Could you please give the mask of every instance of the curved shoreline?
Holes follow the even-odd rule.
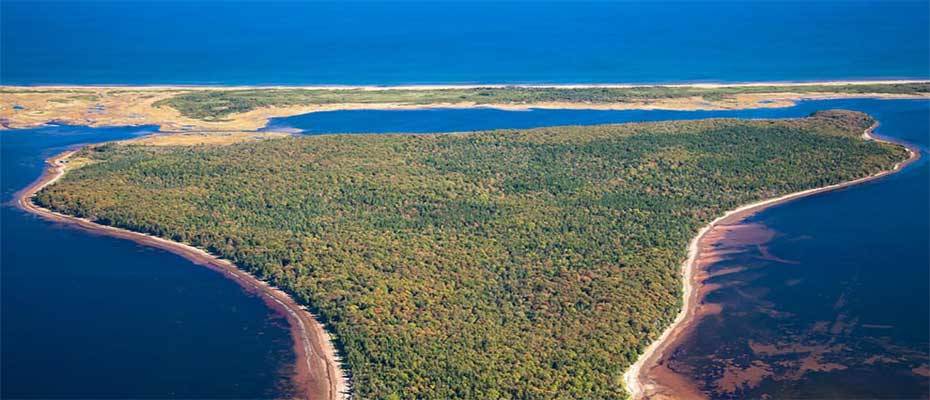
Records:
[[[215,256],[202,249],[150,235],[110,226],[98,224],[87,219],[64,215],[36,205],[32,199],[37,192],[60,179],[67,171],[67,159],[78,151],[69,149],[46,160],[46,167],[42,175],[27,187],[15,194],[15,201],[18,208],[51,221],[65,223],[92,232],[129,240],[177,254],[196,264],[215,270],[235,282],[246,291],[257,295],[271,308],[285,317],[288,321],[296,355],[295,370],[292,378],[301,397],[307,399],[339,400],[348,398],[349,384],[329,335],[316,317],[287,294],[237,267],[232,262]]]
[[[705,239],[716,227],[740,221],[767,208],[801,198],[836,190],[878,179],[897,172],[920,158],[919,150],[888,138],[873,136],[873,131],[880,125],[876,122],[862,133],[863,139],[900,145],[906,148],[909,156],[906,160],[896,163],[892,169],[854,180],[817,188],[809,189],[774,198],[759,201],[728,211],[700,229],[688,244],[688,257],[682,265],[681,277],[683,288],[683,304],[675,319],[656,340],[651,343],[623,375],[624,386],[631,399],[672,398],[679,399],[695,397],[690,393],[659,394],[658,389],[667,388],[657,385],[655,380],[650,378],[650,373],[668,353],[673,349],[699,319],[697,315],[703,295],[698,263],[702,251],[706,244]]]
[[[234,280],[247,291],[258,294],[270,306],[288,318],[298,360],[295,379],[306,398],[344,398],[349,384],[338,365],[338,359],[326,332],[314,317],[285,293],[239,269],[233,264],[192,246],[124,229],[98,224],[89,220],[58,213],[35,205],[31,198],[41,189],[59,180],[68,170],[66,160],[77,151],[69,150],[48,159],[46,169],[40,178],[15,195],[17,205],[22,209],[49,220],[71,224],[89,231],[132,240],[138,243],[167,250],[182,256],[195,263],[215,270]],[[701,299],[701,282],[696,280],[703,240],[716,226],[737,221],[766,208],[799,198],[863,183],[897,172],[920,158],[920,153],[907,145],[883,138],[875,138],[871,133],[878,126],[877,122],[863,132],[864,139],[899,144],[906,148],[909,156],[906,160],[896,163],[892,169],[854,180],[818,188],[810,189],[746,205],[730,211],[703,227],[689,243],[688,257],[682,268],[684,303],[675,320],[646,350],[623,376],[625,385],[633,398],[649,398],[648,390],[656,388],[648,377],[652,367],[671,349],[692,324]],[[320,368],[314,369],[314,362]]]

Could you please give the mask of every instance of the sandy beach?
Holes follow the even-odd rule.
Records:
[[[425,84],[391,85],[253,85],[120,85],[116,84],[92,85],[30,85],[26,86],[8,85],[0,85],[4,89],[52,89],[57,90],[80,89],[100,89],[117,90],[121,89],[144,90],[180,90],[203,89],[239,90],[254,89],[284,89],[341,90],[351,89],[370,90],[427,90],[450,89],[493,88],[515,87],[526,88],[630,88],[646,87],[715,88],[735,87],[786,86],[825,85],[829,86],[910,83],[921,83],[927,80],[895,80],[841,80],[819,81],[782,81],[698,83],[618,83],[534,84],[503,84],[499,83],[477,84]]]
[[[98,224],[88,220],[57,213],[34,204],[32,198],[38,191],[60,179],[68,171],[68,159],[78,150],[69,150],[47,160],[47,168],[41,177],[26,188],[16,194],[16,203],[19,208],[49,220],[64,223],[93,232],[134,241],[141,244],[166,250],[179,255],[197,264],[219,272],[234,281],[247,291],[260,296],[267,305],[285,317],[289,323],[296,356],[295,372],[293,380],[302,398],[335,400],[348,398],[349,383],[329,335],[325,329],[307,309],[297,303],[286,293],[237,268],[234,264],[193,246],[123,229]]]
[[[624,374],[623,378],[625,386],[632,399],[672,400],[699,399],[707,397],[689,382],[664,366],[665,358],[692,329],[701,316],[714,312],[701,304],[706,291],[703,287],[704,274],[702,269],[713,262],[713,257],[703,257],[705,253],[712,253],[713,244],[722,237],[721,230],[767,208],[800,198],[843,188],[877,179],[899,171],[920,157],[920,152],[907,146],[909,156],[907,160],[897,163],[892,169],[851,181],[802,191],[749,204],[730,211],[700,229],[688,245],[688,257],[682,265],[683,305],[675,320],[640,356],[637,360]],[[877,137],[872,134],[878,122],[863,132],[863,139],[895,143],[885,138]]]

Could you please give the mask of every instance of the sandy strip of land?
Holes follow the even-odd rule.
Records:
[[[493,108],[509,110],[556,109],[630,110],[639,109],[692,111],[690,110],[723,110],[788,107],[800,100],[812,99],[859,98],[885,98],[889,99],[930,98],[928,94],[913,94],[805,92],[802,86],[811,85],[826,86],[921,83],[928,81],[906,80],[875,80],[865,81],[717,83],[670,84],[666,85],[610,84],[546,85],[418,85],[396,86],[108,86],[0,86],[4,92],[0,102],[0,129],[15,129],[36,127],[51,123],[93,126],[124,126],[157,125],[162,132],[193,131],[209,132],[224,131],[250,131],[265,127],[269,119],[323,111],[368,109],[395,110],[434,108]],[[798,91],[770,93],[740,93],[709,99],[699,95],[684,97],[645,99],[616,102],[554,102],[510,103],[440,102],[429,103],[407,102],[316,104],[259,107],[246,112],[231,114],[221,119],[209,121],[186,117],[170,106],[155,106],[158,102],[182,93],[211,90],[276,89],[364,90],[374,91],[395,90],[428,90],[503,87],[540,88],[630,88],[656,86],[676,88],[688,87],[706,89],[730,87],[797,87]]]
[[[708,240],[715,228],[736,223],[767,208],[800,198],[834,190],[874,180],[899,171],[921,157],[918,150],[907,147],[909,156],[907,160],[897,163],[892,169],[851,181],[802,191],[742,206],[726,213],[701,229],[689,244],[687,258],[682,265],[683,305],[675,320],[640,356],[637,360],[624,374],[624,384],[632,399],[673,400],[680,400],[706,397],[681,377],[659,371],[662,362],[675,348],[699,319],[701,302],[703,296],[702,281],[698,270],[702,253],[712,251],[713,239]],[[877,123],[863,132],[864,139],[885,142],[894,142],[888,139],[877,137],[872,135]],[[658,375],[666,382],[659,382]]]
[[[37,206],[32,200],[33,196],[43,188],[59,180],[68,171],[68,160],[77,150],[69,150],[47,160],[47,167],[43,175],[29,186],[18,193],[16,199],[18,207],[49,220],[69,224],[93,232],[131,240],[141,244],[173,252],[195,263],[215,270],[237,283],[247,291],[258,295],[272,308],[286,317],[289,323],[297,357],[293,379],[302,398],[317,400],[321,399],[334,400],[348,398],[349,382],[341,367],[341,362],[325,329],[307,309],[297,303],[287,294],[250,274],[239,269],[232,263],[193,246],[123,229],[98,224],[91,221],[62,214]]]
[[[503,84],[499,83],[479,84],[413,84],[391,85],[221,85],[123,85],[116,84],[84,85],[2,85],[0,88],[19,89],[53,89],[57,90],[78,89],[98,89],[167,90],[215,89],[232,90],[261,89],[287,89],[340,90],[355,89],[376,91],[381,90],[428,90],[451,89],[496,88],[516,87],[523,88],[630,88],[651,87],[706,88],[747,87],[772,86],[790,87],[816,85],[835,86],[852,85],[918,83],[927,82],[927,80],[889,79],[887,80],[840,80],[818,81],[767,81],[755,82],[659,83],[595,83],[537,84],[527,83]]]

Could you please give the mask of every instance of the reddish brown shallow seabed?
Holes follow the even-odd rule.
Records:
[[[67,159],[77,151],[71,150],[59,154],[47,160],[47,167],[42,176],[16,195],[16,203],[19,208],[48,220],[68,224],[92,232],[130,240],[143,245],[159,248],[179,255],[197,264],[219,272],[239,285],[248,292],[258,295],[271,308],[285,317],[288,321],[296,355],[296,361],[292,379],[302,398],[334,400],[345,398],[349,386],[328,334],[313,315],[284,292],[239,269],[230,262],[212,255],[203,250],[184,244],[136,232],[95,223],[89,220],[57,213],[37,205],[31,200],[37,192],[61,178],[67,172]]]
[[[669,400],[684,400],[709,398],[690,377],[668,368],[669,356],[694,329],[703,317],[721,312],[721,306],[703,301],[707,294],[715,289],[716,285],[703,283],[709,278],[734,271],[717,271],[712,277],[707,268],[726,255],[727,248],[742,245],[766,242],[772,233],[755,225],[741,223],[748,217],[770,207],[800,198],[814,195],[874,180],[899,171],[919,158],[920,152],[907,146],[909,158],[895,165],[892,169],[859,179],[834,185],[799,192],[738,208],[706,226],[692,242],[692,253],[683,267],[685,283],[685,299],[682,313],[657,342],[646,351],[624,377],[632,399]],[[864,131],[863,138],[887,143],[892,141],[871,136],[878,123]],[[737,378],[753,380],[753,376],[746,375]]]

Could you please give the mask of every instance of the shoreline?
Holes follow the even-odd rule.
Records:
[[[520,88],[557,88],[572,89],[595,88],[631,88],[654,87],[687,88],[703,88],[707,89],[735,87],[761,87],[769,86],[790,87],[820,85],[827,86],[926,83],[930,81],[929,79],[850,79],[795,81],[756,81],[734,82],[702,82],[628,83],[619,82],[589,83],[458,83],[390,84],[386,85],[368,84],[313,84],[309,85],[239,84],[226,85],[220,84],[48,84],[26,85],[0,85],[0,89],[121,89],[166,90],[217,89],[235,90],[252,89],[299,89],[332,90],[360,89],[365,90],[427,90],[450,89],[499,88],[515,87]]]
[[[461,85],[357,86],[192,86],[170,85],[136,86],[20,86],[0,85],[0,91],[6,94],[5,101],[0,102],[0,130],[30,128],[56,123],[98,127],[109,126],[158,125],[161,132],[190,132],[257,131],[267,127],[270,119],[327,111],[360,110],[412,110],[442,108],[466,109],[485,108],[513,111],[540,109],[603,110],[670,110],[679,111],[756,109],[790,107],[800,101],[853,98],[902,99],[930,99],[930,92],[908,91],[900,93],[884,92],[879,88],[886,85],[930,84],[930,80],[851,80],[846,81],[794,82],[706,83],[667,84],[663,85],[615,84]],[[333,103],[308,101],[289,104],[265,104],[237,111],[217,119],[206,119],[182,114],[182,110],[160,103],[183,94],[230,93],[238,90],[288,90],[351,91],[355,94]],[[598,89],[635,90],[639,88],[692,92],[669,97],[637,97],[619,101],[589,101],[553,98],[521,101],[503,98],[482,100],[445,97],[420,99],[419,95],[411,92],[474,89],[478,88],[531,89]],[[708,98],[702,93],[717,88],[744,88],[726,96]],[[858,85],[862,90],[847,90]],[[328,96],[325,92],[319,93],[312,96]]]
[[[48,158],[42,175],[35,181],[14,195],[18,207],[48,220],[70,224],[88,231],[131,240],[141,244],[166,250],[179,255],[199,265],[210,268],[233,280],[249,293],[257,294],[273,309],[287,318],[297,356],[294,381],[304,398],[346,399],[349,383],[339,366],[339,360],[326,331],[314,316],[285,293],[235,266],[230,262],[193,246],[133,231],[95,223],[89,220],[59,213],[40,207],[32,202],[33,196],[43,188],[58,181],[69,170],[66,160],[79,150],[68,150]],[[665,329],[660,337],[651,343],[623,375],[624,384],[633,399],[652,398],[648,391],[657,388],[648,376],[652,370],[692,326],[702,298],[699,263],[705,237],[717,227],[738,221],[767,208],[800,198],[843,188],[881,178],[899,171],[920,158],[920,152],[906,144],[871,134],[880,125],[876,122],[862,133],[864,139],[901,145],[907,149],[908,158],[895,164],[893,168],[854,180],[806,190],[748,204],[727,212],[699,230],[689,243],[687,260],[682,266],[683,294],[684,302],[674,321]],[[312,368],[315,362],[318,368]]]
[[[31,200],[37,192],[60,179],[68,170],[66,160],[79,150],[71,149],[58,154],[46,160],[43,174],[28,186],[14,194],[16,207],[50,221],[64,223],[90,232],[133,241],[139,244],[157,248],[179,255],[196,264],[221,273],[249,293],[258,295],[271,309],[287,318],[296,356],[295,368],[292,379],[301,398],[336,400],[347,399],[350,386],[330,336],[315,316],[286,293],[275,287],[236,267],[233,263],[190,245],[120,228],[98,224],[89,220],[58,213],[37,205]]]
[[[683,288],[681,308],[674,321],[650,344],[630,367],[623,374],[624,386],[632,400],[647,399],[681,399],[694,397],[694,393],[662,393],[658,390],[670,388],[657,385],[650,377],[650,371],[661,365],[660,361],[685,337],[699,320],[700,305],[703,296],[701,271],[699,267],[700,256],[709,243],[705,243],[705,239],[717,227],[735,223],[768,208],[802,198],[840,189],[875,180],[899,172],[921,157],[919,150],[906,144],[873,134],[880,123],[876,122],[864,131],[862,137],[867,140],[900,145],[908,150],[908,158],[895,164],[892,169],[882,171],[872,175],[841,183],[801,191],[744,205],[729,211],[702,227],[689,243],[687,258],[681,267],[681,276]]]

